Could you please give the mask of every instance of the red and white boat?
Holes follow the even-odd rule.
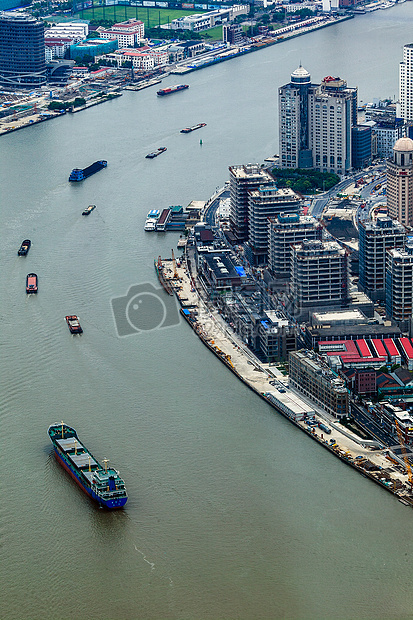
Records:
[[[26,276],[26,292],[27,294],[36,293],[38,292],[38,278],[36,274],[35,273],[31,273]]]
[[[72,334],[79,334],[83,333],[83,330],[80,324],[79,319],[76,315],[69,315],[65,317],[65,318],[68,325],[69,329]]]

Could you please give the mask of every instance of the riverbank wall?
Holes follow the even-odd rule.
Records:
[[[27,114],[16,119],[7,121],[8,116],[0,120],[0,136],[14,132],[27,127],[58,118],[68,113],[76,113],[117,98],[123,95],[121,92],[111,92],[111,93],[93,101],[88,102],[84,105],[72,109],[55,111],[49,110],[42,112],[33,112],[33,114],[27,113]]]
[[[171,71],[171,73],[180,75],[192,72],[230,60],[241,57],[248,54],[259,51],[304,35],[314,31],[322,29],[353,18],[356,17],[352,14],[337,18],[333,21],[314,25],[301,30],[294,31],[283,35],[273,40],[269,40],[254,44],[250,47],[246,49],[241,49],[233,54],[229,53],[224,56],[214,58],[198,65],[190,66],[186,66]]]
[[[193,322],[188,315],[184,313],[181,308],[181,315],[194,331],[205,346],[241,381],[258,396],[263,400],[279,414],[285,418],[297,428],[304,432],[308,436],[337,458],[380,486],[380,487],[396,496],[402,503],[413,508],[413,497],[395,491],[373,473],[365,470],[352,459],[344,454],[340,454],[338,450],[333,448],[325,439],[321,438],[313,432],[310,431],[279,408],[263,393],[258,391],[239,373],[231,362],[218,348],[213,345],[206,339]]]

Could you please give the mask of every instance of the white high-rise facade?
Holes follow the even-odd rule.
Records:
[[[400,113],[402,118],[406,121],[413,121],[413,43],[404,45],[403,52],[403,60],[400,64],[399,79],[400,87]]]
[[[332,172],[338,174],[345,174],[352,166],[352,137],[351,128],[357,124],[357,88],[347,88],[347,82],[337,77],[328,76],[324,79],[319,87],[311,89],[309,95],[309,144],[313,158],[313,167],[317,170],[324,172]]]
[[[248,191],[269,184],[273,185],[274,181],[272,176],[258,164],[249,164],[245,165],[229,166],[230,176],[230,215],[231,229],[238,243],[245,242],[248,238],[248,208],[249,200]]]

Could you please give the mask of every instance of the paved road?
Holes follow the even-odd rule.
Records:
[[[219,206],[221,199],[229,198],[230,194],[229,190],[224,190],[214,199],[208,207],[205,212],[204,219],[207,224],[212,227],[216,227],[216,216]]]
[[[351,413],[356,421],[368,432],[372,434],[374,438],[378,440],[386,446],[395,445],[395,440],[392,436],[387,433],[367,414],[359,407],[351,403]]]
[[[317,218],[321,218],[324,209],[329,201],[336,197],[338,193],[340,193],[356,181],[366,175],[366,170],[352,175],[341,181],[330,190],[313,199],[309,212],[311,215]],[[387,177],[383,176],[369,184],[360,191],[360,196],[367,198],[371,193],[372,187],[379,183],[384,183]],[[386,167],[380,164],[378,167],[373,170],[367,172],[382,172]]]

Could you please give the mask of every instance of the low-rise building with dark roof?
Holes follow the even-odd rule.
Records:
[[[72,70],[74,66],[75,60],[67,60],[55,59],[46,63],[47,76],[47,80],[49,84],[59,86],[64,86],[68,81],[71,75]]]
[[[212,289],[214,291],[220,291],[241,286],[241,277],[236,269],[234,264],[226,252],[213,252],[204,254],[201,256],[200,267],[200,272],[205,278],[208,284]]]
[[[413,373],[406,369],[402,368],[397,368],[392,374],[393,376],[396,380],[401,386],[409,386],[413,385]]]
[[[397,383],[391,375],[387,373],[380,371],[376,375],[376,387],[379,388],[383,388],[388,387],[393,388],[397,387]]]
[[[376,383],[377,372],[372,368],[359,369],[351,368],[343,368],[337,373],[345,380],[347,387],[353,394],[362,396],[369,395],[374,395],[377,391],[377,381]]]
[[[174,44],[169,46],[168,50],[168,54],[171,62],[177,62],[183,60],[187,58],[191,58],[201,53],[205,50],[205,44],[203,40],[190,40]]]

